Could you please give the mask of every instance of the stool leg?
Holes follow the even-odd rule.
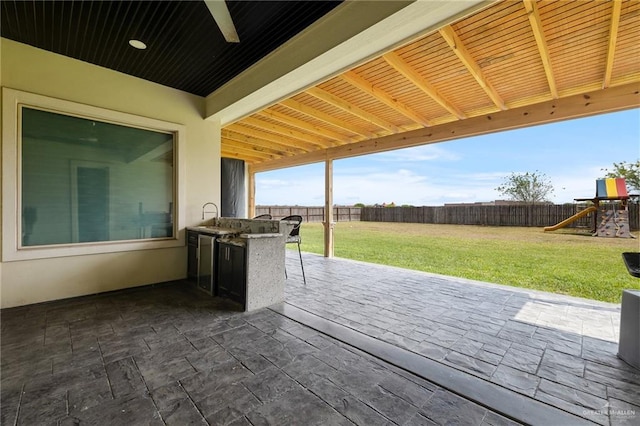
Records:
[[[298,241],[298,248],[300,260],[303,277],[304,286],[305,284],[306,286],[306,280],[303,263],[301,253],[300,247],[300,243]]]

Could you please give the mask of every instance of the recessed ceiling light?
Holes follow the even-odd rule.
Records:
[[[129,44],[133,47],[137,49],[143,50],[147,48],[146,44],[140,40],[132,39],[130,41],[129,39]]]

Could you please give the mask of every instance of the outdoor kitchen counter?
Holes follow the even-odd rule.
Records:
[[[245,310],[250,311],[283,302],[285,287],[285,235],[278,233],[271,233],[267,234],[251,234],[239,235],[246,243],[246,299]]]
[[[286,237],[293,226],[289,222],[242,219],[232,218],[219,218],[213,223],[205,225],[186,227],[190,231],[219,237],[217,241],[245,246],[245,272],[246,284],[245,311],[252,311],[284,301],[285,277],[285,252]]]

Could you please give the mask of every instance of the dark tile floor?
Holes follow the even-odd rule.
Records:
[[[427,381],[381,361],[268,309],[247,313],[234,311],[233,306],[206,296],[183,281],[170,284],[2,310],[1,315],[1,424],[5,425],[180,425],[195,424],[228,425],[425,425],[429,424],[508,425],[514,422]]]

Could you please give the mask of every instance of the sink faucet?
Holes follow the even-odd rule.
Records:
[[[211,202],[206,202],[202,207],[202,220],[206,219],[205,218],[205,214],[208,213],[215,213],[215,218],[218,218],[219,214],[218,206],[215,203]],[[215,207],[215,212],[213,211],[207,211],[205,210],[207,205],[211,205]]]

